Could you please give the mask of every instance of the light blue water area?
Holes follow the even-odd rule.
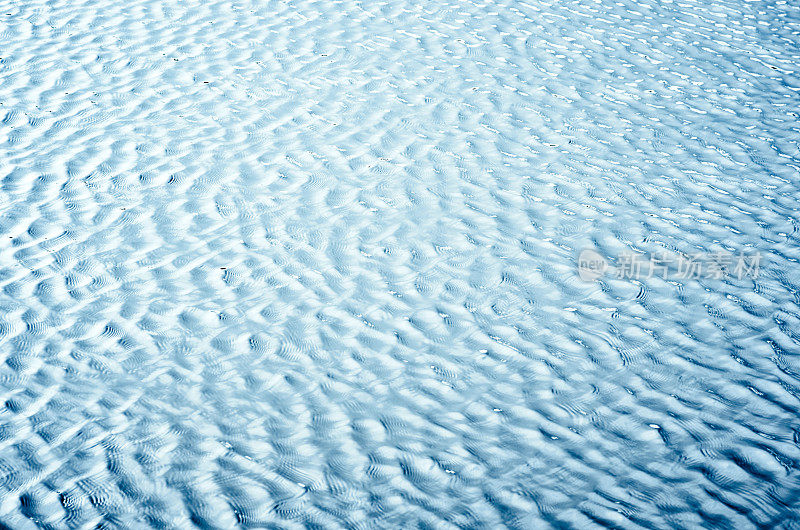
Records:
[[[800,239],[797,216],[800,205],[800,4],[791,0],[454,0],[0,0],[0,523],[7,528],[701,528],[800,528]],[[626,274],[625,259],[673,258],[759,256],[759,267],[737,275],[732,261],[719,275]],[[588,249],[595,276],[580,277],[578,255]]]

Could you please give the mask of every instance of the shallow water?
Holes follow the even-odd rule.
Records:
[[[0,520],[7,528],[233,528],[458,528],[507,527],[800,528],[800,237],[797,216],[800,199],[800,7],[788,1],[447,1],[0,0],[0,432]],[[759,255],[760,267],[746,274],[690,277],[618,274],[625,252],[647,257],[664,251],[673,256]],[[578,254],[588,248],[613,266],[593,280],[579,278]]]

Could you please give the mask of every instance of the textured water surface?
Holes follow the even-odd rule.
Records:
[[[800,527],[800,149],[800,6],[792,0],[562,0],[490,1],[0,0],[0,520],[7,528],[499,528],[735,528]],[[760,274],[717,278],[577,278],[576,256],[587,247],[613,263],[622,253],[761,253]]]

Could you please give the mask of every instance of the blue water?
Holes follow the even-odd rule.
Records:
[[[800,5],[793,1],[607,0],[574,1],[134,0],[0,0],[0,523],[7,528],[800,528],[800,233]],[[626,255],[647,260],[659,254],[678,260],[716,256],[759,256],[759,266],[737,275],[734,261],[717,275],[623,274]],[[582,277],[579,256],[586,252],[605,267],[592,278]]]

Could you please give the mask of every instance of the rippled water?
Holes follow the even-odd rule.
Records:
[[[353,1],[141,0],[0,0],[0,521],[7,528],[281,528],[800,527],[800,239],[797,216],[800,202],[800,6],[792,0]],[[623,253],[759,253],[759,275],[683,278],[602,276],[585,282],[578,277],[577,255],[587,247],[614,264]]]

